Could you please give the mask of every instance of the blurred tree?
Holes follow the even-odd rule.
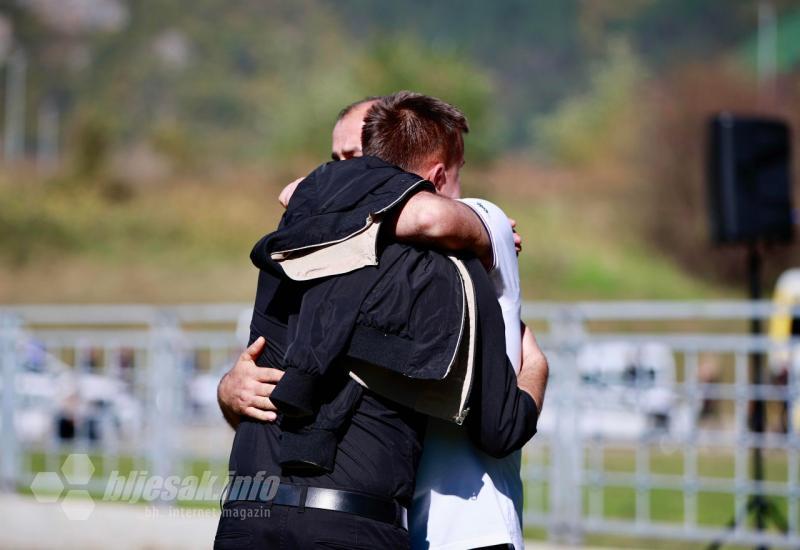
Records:
[[[403,87],[422,89],[463,106],[473,123],[474,158],[484,158],[493,151],[529,147],[540,127],[529,120],[565,107],[564,99],[598,87],[596,66],[607,58],[609,41],[627,38],[638,63],[657,74],[699,56],[721,55],[753,34],[756,22],[756,3],[749,0],[621,0],[613,2],[498,0],[489,3],[479,0],[410,0],[400,3],[342,0],[334,5],[320,0],[298,0],[290,3],[277,0],[196,0],[189,6],[182,0],[115,0],[127,14],[116,27],[88,26],[76,28],[58,24],[58,1],[48,20],[32,12],[32,3],[0,1],[0,12],[12,21],[16,38],[30,52],[30,97],[55,97],[66,115],[65,126],[80,122],[76,116],[87,103],[118,132],[113,141],[125,147],[159,134],[162,119],[178,131],[191,158],[200,163],[269,156],[274,161],[293,156],[327,154],[328,129],[339,106],[358,97]],[[797,10],[796,0],[774,0],[780,17]]]
[[[456,106],[466,114],[471,130],[466,140],[467,156],[470,162],[486,162],[497,150],[499,125],[498,106],[491,101],[494,89],[491,78],[481,69],[471,64],[466,56],[458,55],[456,51],[432,50],[405,36],[387,36],[379,39],[363,53],[355,66],[354,75],[358,89],[369,90],[369,95],[381,95],[406,89],[438,97]]]
[[[593,69],[588,89],[568,98],[552,113],[533,119],[539,151],[558,162],[576,167],[584,167],[610,155],[618,162],[625,162],[624,156],[632,147],[638,137],[636,125],[636,93],[646,75],[643,65],[634,54],[627,42],[620,40],[610,44],[608,60]]]
[[[638,150],[640,177],[643,184],[637,188],[631,198],[636,207],[638,225],[643,228],[644,235],[689,271],[699,275],[729,282],[739,287],[745,278],[745,255],[742,247],[716,247],[711,244],[707,206],[706,145],[709,118],[720,111],[781,117],[796,129],[800,120],[796,109],[800,96],[797,77],[788,79],[775,103],[759,105],[755,87],[750,76],[734,65],[719,63],[698,63],[678,68],[650,84],[647,101],[651,108]],[[773,280],[783,270],[800,262],[800,245],[771,249],[766,267],[766,280]],[[795,158],[800,151],[800,143],[794,142]],[[795,188],[795,205],[800,196]]]
[[[88,112],[81,119],[74,132],[74,136],[71,140],[71,151],[73,155],[75,176],[81,184],[93,184],[93,179],[100,175],[107,166],[111,149],[110,129],[106,121],[95,113]]]
[[[423,0],[411,0],[401,3],[378,3],[367,0],[344,0],[340,3],[347,16],[343,19],[353,36],[366,36],[367,40],[378,41],[387,36],[404,36],[431,52],[457,53],[459,57],[486,71],[487,78],[494,83],[491,100],[497,115],[497,148],[521,147],[530,142],[530,128],[526,122],[531,113],[549,110],[564,96],[565,91],[580,85],[584,80],[584,70],[590,58],[582,48],[576,21],[580,0],[561,0],[557,2],[530,2],[526,0],[500,0],[492,2],[477,0],[445,0],[434,2]]]

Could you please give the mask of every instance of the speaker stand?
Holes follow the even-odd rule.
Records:
[[[727,530],[731,531],[744,522],[752,515],[758,532],[762,532],[769,521],[784,533],[788,532],[787,522],[771,498],[764,495],[760,486],[749,496],[742,509],[738,510],[726,526]],[[758,241],[750,241],[748,245],[748,271],[750,299],[755,302],[761,299],[761,254]],[[761,434],[765,433],[766,415],[766,403],[760,394],[752,402],[748,422],[751,433]],[[751,479],[759,485],[764,478],[763,448],[756,446],[751,450],[752,472]],[[751,379],[754,385],[763,385],[763,366],[764,354],[760,351],[753,351],[750,355]],[[762,332],[762,324],[760,316],[756,315],[751,319],[750,330],[752,336],[759,336]],[[725,541],[723,537],[712,542],[709,546],[709,550],[719,549]],[[758,545],[758,550],[767,549],[765,545]]]

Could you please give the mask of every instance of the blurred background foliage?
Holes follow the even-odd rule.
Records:
[[[800,120],[800,6],[790,0],[772,1],[778,21],[777,77],[772,94],[759,96],[756,75],[757,2],[746,0],[456,1],[295,0],[193,0],[0,0],[0,45],[3,75],[0,105],[7,120],[8,53],[23,48],[28,58],[24,158],[0,165],[0,301],[161,301],[250,299],[255,275],[246,257],[253,242],[276,224],[280,211],[274,199],[282,185],[328,159],[331,127],[340,108],[362,97],[408,88],[440,97],[464,109],[471,123],[464,176],[467,193],[491,198],[519,220],[526,247],[520,259],[526,299],[639,298],[689,298],[740,294],[741,252],[710,248],[706,223],[704,169],[705,126],[708,115],[720,110],[781,115],[796,128]],[[37,105],[53,104],[58,115],[58,162],[44,169],[37,162]],[[770,277],[800,260],[796,247],[777,249],[768,262]]]

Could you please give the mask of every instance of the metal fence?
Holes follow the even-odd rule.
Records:
[[[524,304],[523,312],[549,359],[551,376],[539,433],[525,449],[522,472],[526,487],[525,526],[544,529],[551,539],[577,543],[589,536],[613,536],[800,547],[798,491],[800,444],[792,418],[798,393],[792,340],[750,336],[749,319],[793,315],[766,302],[622,302],[618,303]],[[62,457],[75,450],[91,454],[101,466],[93,481],[100,487],[106,473],[120,467],[164,475],[188,475],[202,468],[224,472],[232,434],[216,408],[214,388],[220,375],[232,364],[242,345],[235,335],[236,322],[248,318],[245,304],[161,307],[141,306],[21,306],[0,308],[0,367],[2,371],[2,426],[0,478],[6,490],[26,490],[37,471],[56,470]],[[769,523],[762,530],[746,514],[751,495],[765,495],[785,524],[785,532]],[[767,430],[760,434],[747,423],[755,400],[767,401]],[[770,375],[758,384],[751,383],[750,356],[762,352]],[[765,475],[761,482],[751,477],[755,449],[761,450]],[[738,519],[731,530],[725,526],[729,518]]]
[[[768,319],[778,314],[788,323],[795,312],[777,310],[768,302],[628,302],[622,303],[526,304],[522,315],[528,321],[544,321],[549,329],[538,334],[550,362],[551,376],[543,417],[550,416],[549,428],[528,446],[528,468],[522,475],[528,481],[547,486],[534,503],[529,493],[524,523],[545,527],[553,538],[574,542],[589,534],[790,547],[800,547],[798,532],[798,437],[791,418],[798,392],[792,340],[751,336],[748,331],[751,318]],[[752,495],[764,495],[772,507],[762,532],[750,516]],[[767,431],[754,433],[748,421],[755,399],[767,401]],[[766,377],[754,385],[749,361],[753,353],[764,354]],[[752,479],[753,450],[759,449],[767,469],[763,482]],[[619,423],[633,424],[633,429],[619,430]],[[620,412],[616,417],[603,416],[611,409]],[[618,510],[620,501],[628,504],[628,509]]]
[[[146,471],[154,476],[187,476],[206,469],[224,474],[233,433],[223,420],[217,406],[215,388],[220,376],[232,365],[242,348],[233,328],[245,308],[244,304],[166,307],[132,306],[28,306],[0,308],[0,360],[2,364],[2,462],[0,476],[4,487],[25,489],[38,471],[58,471],[62,458],[74,452],[89,454],[99,471],[93,478],[94,489],[102,494],[106,473],[113,471]]]

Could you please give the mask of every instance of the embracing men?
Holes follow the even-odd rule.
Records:
[[[457,109],[437,99],[406,91],[382,98],[366,100],[344,109],[334,129],[334,159],[355,164],[312,174],[300,188],[300,200],[308,200],[302,188],[331,175],[401,168],[430,182],[436,192],[414,189],[380,226],[381,238],[454,252],[471,252],[490,273],[469,271],[475,286],[478,315],[477,367],[465,425],[429,418],[383,395],[359,387],[352,400],[352,417],[337,428],[335,460],[322,472],[290,471],[281,466],[281,445],[290,439],[284,431],[292,419],[276,422],[276,408],[270,397],[283,372],[269,367],[269,359],[278,364],[284,355],[267,349],[258,329],[250,337],[255,341],[220,385],[220,403],[227,420],[238,427],[230,467],[238,475],[281,475],[282,497],[271,502],[229,501],[226,506],[270,507],[270,519],[237,520],[221,519],[215,546],[220,548],[265,547],[385,548],[405,547],[424,548],[451,548],[522,547],[521,520],[522,493],[519,449],[533,434],[547,379],[547,364],[532,335],[519,321],[519,288],[514,235],[509,221],[497,207],[483,200],[456,201],[460,193],[459,171],[463,163],[463,135],[467,130],[466,119]],[[261,291],[270,284],[262,266],[254,323],[259,310],[292,308],[278,281],[272,291]],[[410,540],[403,518],[410,504]],[[344,160],[360,156],[360,145],[366,157],[360,161]]]

